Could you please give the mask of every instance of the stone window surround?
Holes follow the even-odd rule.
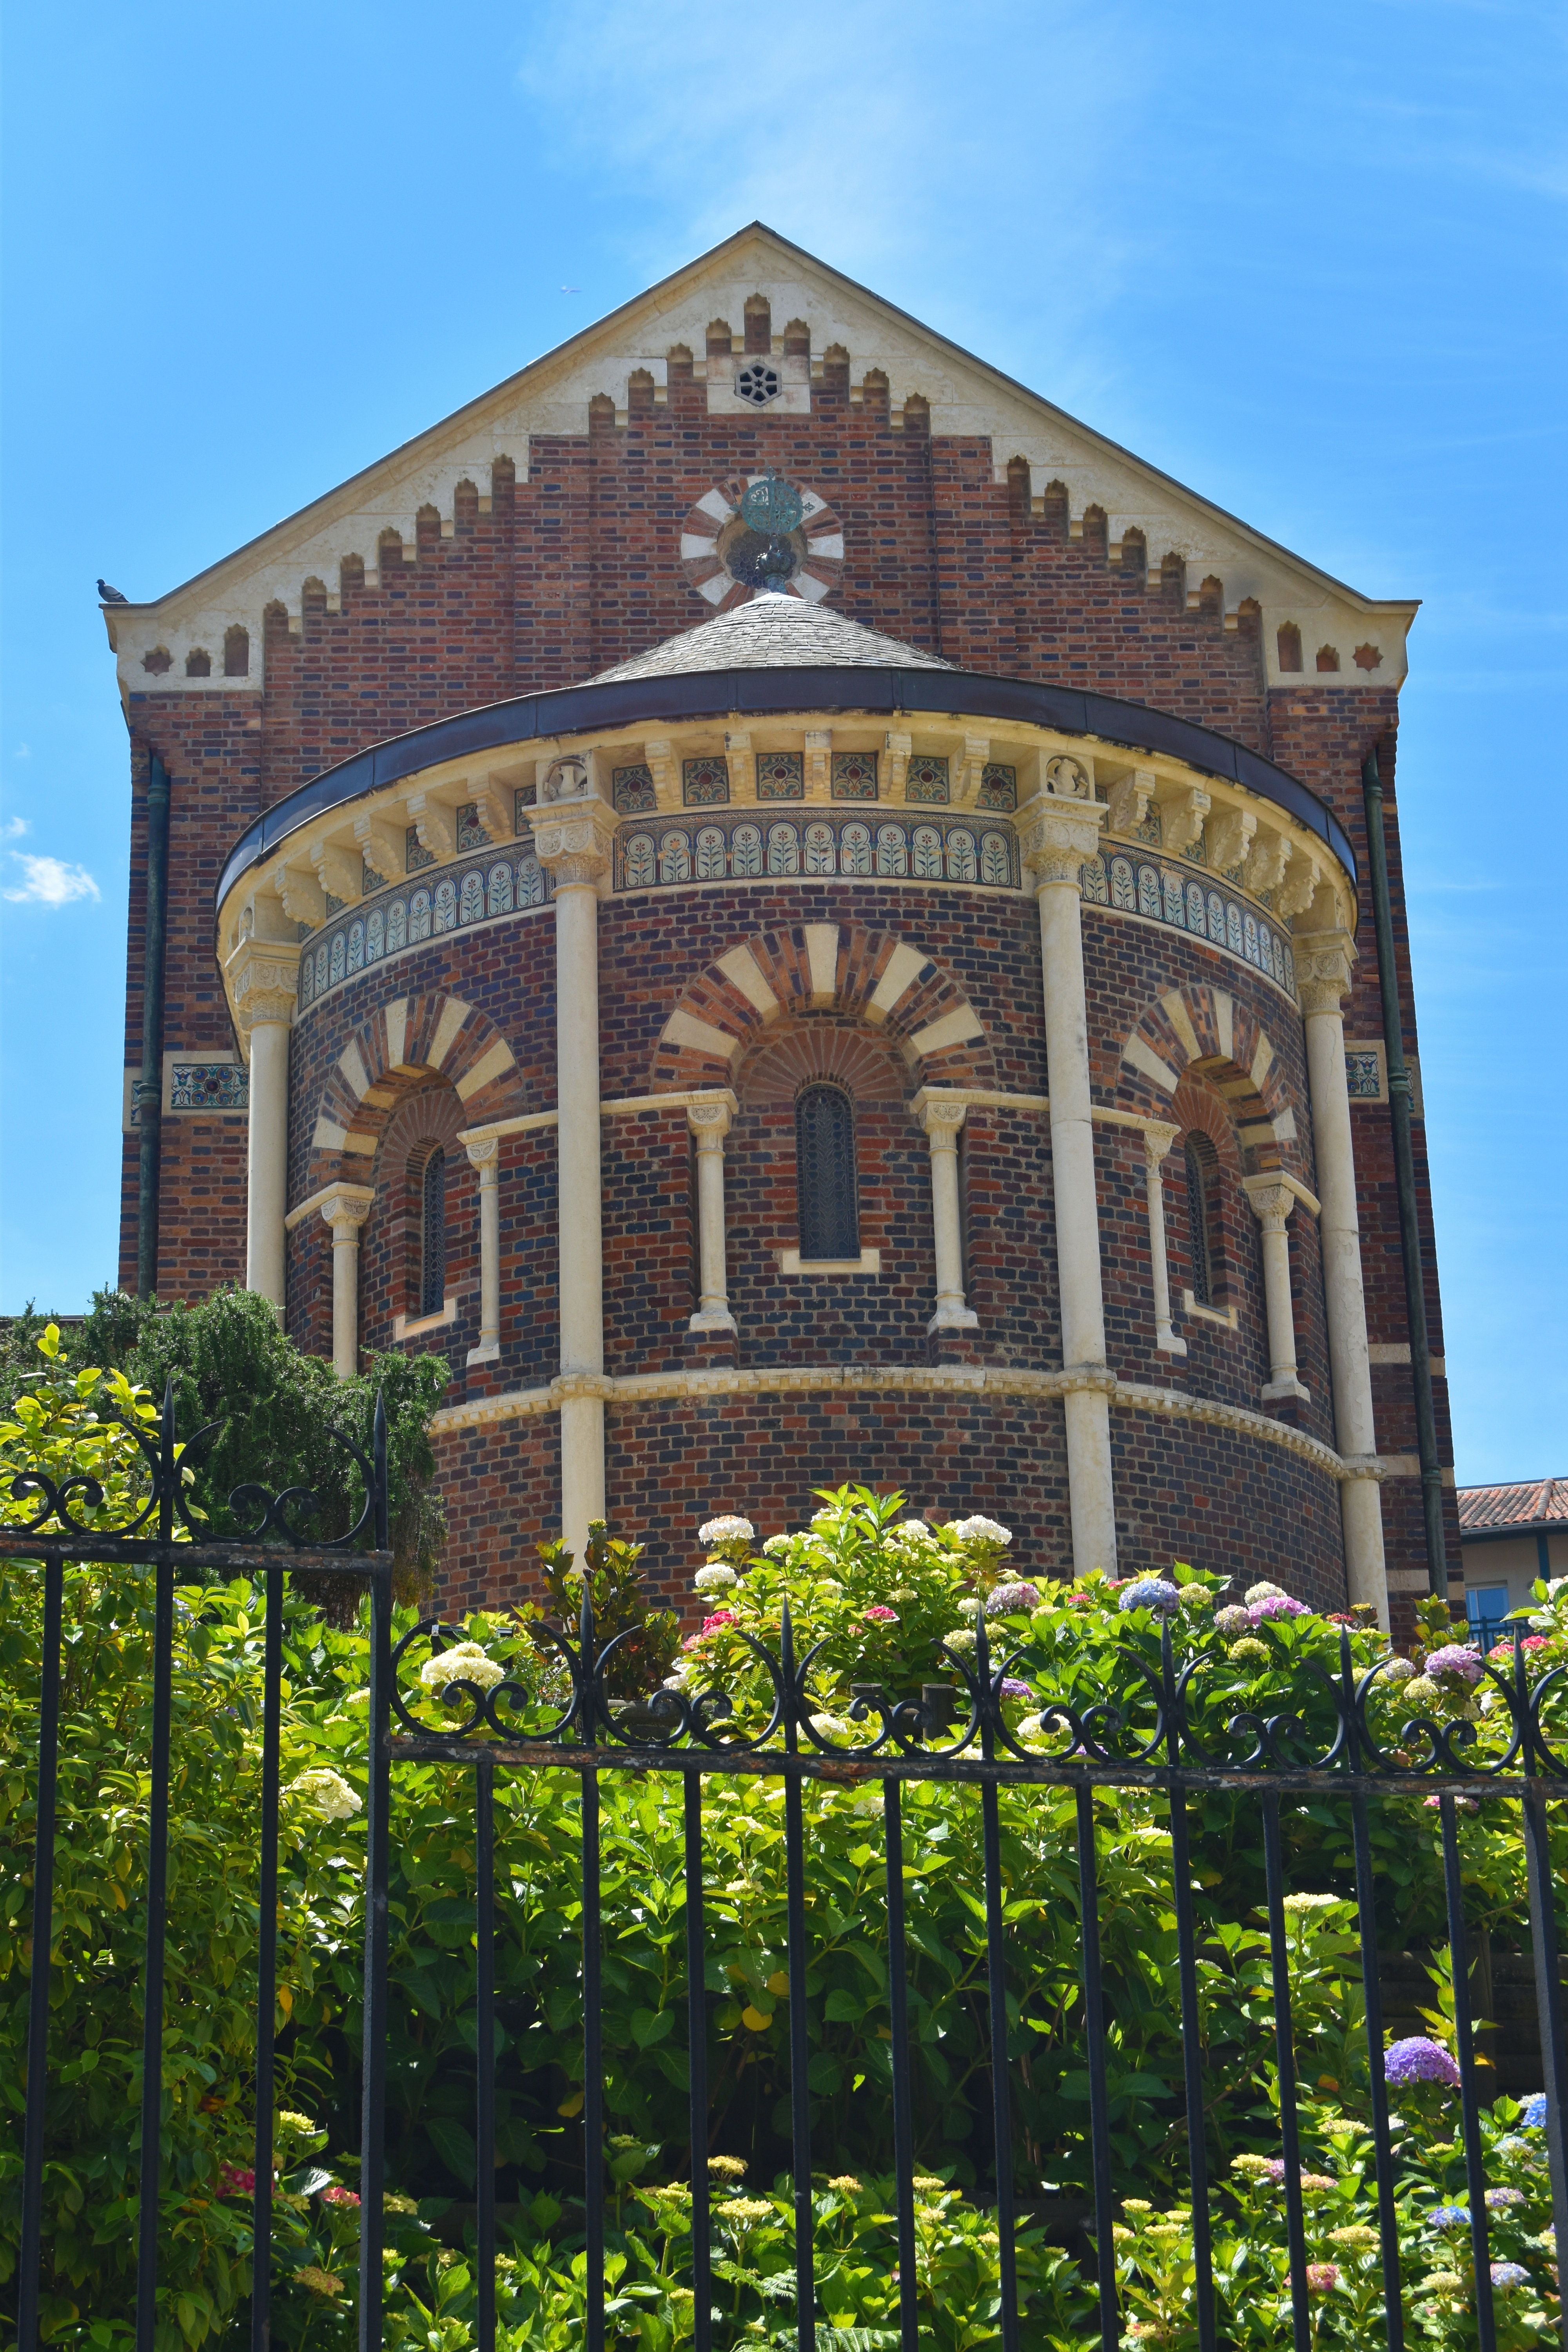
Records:
[[[730,771],[730,807],[778,808],[755,795],[755,757],[760,751],[801,751],[806,770],[804,808],[831,807],[831,755],[835,750],[879,751],[882,798],[863,806],[903,805],[903,771],[914,751],[946,757],[952,786],[948,811],[980,815],[978,798],[984,766],[1000,759],[1017,772],[1019,809],[1004,816],[1022,838],[1030,805],[1043,793],[1047,763],[1067,753],[1106,813],[1106,839],[1134,841],[1152,806],[1162,811],[1167,854],[1180,854],[1184,830],[1235,853],[1228,888],[1269,893],[1265,911],[1288,937],[1297,914],[1317,928],[1355,926],[1352,885],[1325,844],[1275,803],[1169,757],[1115,751],[1092,739],[1018,725],[981,735],[959,715],[949,723],[925,713],[907,730],[841,711],[804,713],[730,729],[708,720],[650,735],[647,722],[595,735],[533,741],[524,753],[442,762],[310,822],[287,836],[270,865],[243,874],[218,913],[225,963],[246,937],[294,943],[331,920],[322,876],[345,884],[344,906],[357,902],[366,860],[384,874],[381,856],[413,825],[436,863],[422,877],[477,853],[458,848],[458,811],[469,805],[498,846],[552,821],[564,803],[515,806],[519,788],[542,788],[549,771],[570,751],[586,768],[587,801],[609,806],[614,767],[646,764],[655,779],[658,815],[683,815],[682,765],[687,758],[722,753]],[[407,883],[395,862],[385,889]],[[605,874],[595,887],[608,897],[613,877]]]

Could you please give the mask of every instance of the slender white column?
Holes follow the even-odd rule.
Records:
[[[533,819],[536,852],[555,883],[558,1205],[562,1510],[563,1538],[580,1561],[584,1557],[589,1524],[605,1517],[603,1266],[597,937],[598,885],[609,867],[614,814],[588,792],[586,772]]]
[[[959,1136],[966,1117],[966,1105],[921,1090],[913,1106],[927,1136],[930,1153],[935,1253],[936,1309],[927,1327],[928,1332],[977,1328],[979,1315],[966,1304],[963,1284],[958,1158]]]
[[[249,1061],[246,1287],[269,1299],[281,1315],[285,1303],[285,1213],[287,1202],[289,1034],[298,985],[299,945],[250,939],[241,941],[227,966],[237,1020]]]
[[[724,1141],[737,1105],[732,1096],[688,1106],[688,1120],[697,1144],[700,1273],[700,1305],[689,1321],[694,1332],[734,1332],[736,1328],[727,1298],[727,1244],[724,1186]]]
[[[332,1349],[334,1371],[341,1380],[353,1379],[358,1370],[358,1257],[361,1230],[374,1199],[374,1188],[341,1182],[330,1187],[321,1203],[321,1214],[332,1235]]]
[[[1091,799],[1087,777],[1075,761],[1052,761],[1051,783],[1030,803],[1020,820],[1025,862],[1032,871],[1039,903],[1059,1299],[1065,1371],[1086,1375],[1086,1386],[1068,1391],[1065,1406],[1074,1565],[1077,1571],[1116,1568],[1116,1542],[1106,1357],[1081,932],[1079,868],[1095,853],[1106,810]]]
[[[1321,1214],[1320,1225],[1336,1430],[1341,1455],[1371,1462],[1376,1452],[1350,1110],[1345,1074],[1342,1001],[1349,984],[1354,941],[1342,929],[1297,935],[1294,945],[1300,998],[1304,1014]],[[1374,1477],[1351,1477],[1341,1487],[1349,1598],[1376,1606],[1386,1628],[1388,1605],[1380,1492]]]
[[[1310,1393],[1298,1378],[1287,1223],[1297,1202],[1293,1189],[1267,1173],[1243,1178],[1243,1186],[1260,1224],[1271,1376],[1259,1393],[1266,1400],[1291,1397],[1306,1399]]]
[[[1144,1128],[1145,1176],[1157,1351],[1183,1357],[1188,1352],[1185,1340],[1174,1334],[1172,1325],[1163,1185],[1163,1165],[1180,1129],[1173,1125],[1149,1123]]]
[[[480,1296],[480,1335],[478,1346],[468,1351],[465,1361],[470,1366],[500,1358],[500,1335],[499,1139],[493,1136],[466,1144],[467,1156],[479,1173],[479,1186]]]

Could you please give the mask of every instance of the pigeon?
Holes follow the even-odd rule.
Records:
[[[97,587],[101,603],[110,604],[127,604],[130,600],[121,592],[108,583],[105,580],[100,577],[97,582]]]

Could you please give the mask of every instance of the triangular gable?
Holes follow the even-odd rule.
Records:
[[[186,583],[149,603],[104,608],[124,690],[212,692],[261,685],[262,614],[276,603],[298,618],[306,581],[325,582],[331,607],[342,561],[361,557],[374,583],[381,534],[394,530],[411,545],[421,509],[434,508],[450,530],[458,485],[468,480],[487,496],[494,463],[508,458],[525,481],[532,436],[585,434],[590,399],[607,396],[624,416],[632,373],[646,370],[662,399],[671,346],[687,345],[702,378],[708,324],[719,316],[739,335],[747,297],[768,297],[776,350],[786,322],[798,318],[809,328],[812,377],[834,345],[848,352],[852,401],[874,370],[887,379],[890,422],[899,426],[905,399],[918,394],[929,403],[931,435],[989,438],[997,481],[1016,457],[1027,460],[1037,495],[1051,481],[1065,484],[1072,528],[1091,506],[1104,510],[1110,546],[1132,527],[1143,531],[1152,571],[1171,552],[1184,560],[1192,595],[1207,577],[1221,581],[1227,614],[1247,598],[1258,604],[1271,683],[1277,683],[1275,631],[1294,621],[1308,654],[1321,641],[1342,647],[1345,670],[1315,685],[1401,684],[1405,673],[1405,639],[1415,603],[1366,599],[759,223],[754,223]],[[247,679],[184,677],[184,651],[199,645],[217,658],[229,627],[249,632],[252,665]],[[1381,656],[1374,682],[1350,665],[1357,639],[1372,637]],[[166,676],[148,677],[142,657],[162,646],[178,656]],[[715,383],[710,398],[733,400]]]

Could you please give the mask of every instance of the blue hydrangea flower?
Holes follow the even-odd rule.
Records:
[[[1125,1588],[1119,1596],[1119,1609],[1124,1612],[1139,1609],[1148,1609],[1158,1614],[1173,1614],[1180,1606],[1179,1588],[1165,1580],[1150,1578],[1140,1580]]]
[[[1516,2263],[1498,2262],[1490,2264],[1490,2277],[1493,2287],[1504,2291],[1512,2290],[1528,2284],[1529,2273],[1523,2266]]]
[[[1451,2229],[1467,2228],[1470,2225],[1471,2216],[1468,2208],[1454,2205],[1436,2207],[1430,2217],[1431,2226],[1440,2229]]]
[[[1541,2130],[1545,2128],[1547,2107],[1544,2091],[1531,2095],[1525,2101],[1521,2120],[1524,2129]]]
[[[1408,2037],[1394,2042],[1384,2056],[1385,2079],[1392,2087],[1402,2087],[1422,2083],[1436,2083],[1454,2088],[1462,2081],[1459,2068],[1448,2052],[1427,2037]]]
[[[1489,2209],[1496,2210],[1523,2204],[1527,2201],[1524,2193],[1521,2190],[1509,2186],[1487,2190],[1485,2196],[1485,2203]]]

